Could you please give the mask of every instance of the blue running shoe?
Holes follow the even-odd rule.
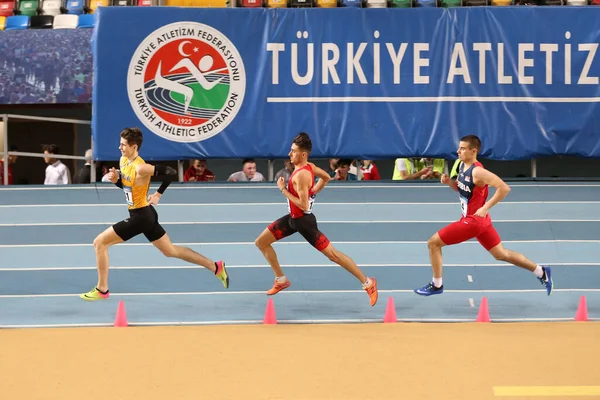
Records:
[[[425,286],[421,288],[417,289],[414,290],[415,293],[422,296],[428,296],[432,295],[441,294],[443,293],[443,285],[439,288],[434,286],[432,282],[430,283],[429,283]]]
[[[552,292],[553,288],[553,281],[550,267],[542,267],[542,268],[544,272],[544,277],[538,279],[541,283],[541,284],[545,286],[545,287],[549,296]]]

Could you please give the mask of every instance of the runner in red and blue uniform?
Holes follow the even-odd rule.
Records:
[[[503,180],[493,173],[485,169],[477,159],[477,155],[481,147],[481,140],[476,135],[469,135],[461,138],[458,150],[458,157],[461,162],[458,171],[458,176],[456,180],[451,180],[445,173],[441,179],[441,183],[449,185],[452,189],[458,192],[461,205],[462,217],[457,221],[441,229],[428,240],[428,246],[433,272],[433,278],[431,282],[423,287],[415,290],[418,295],[428,296],[443,293],[442,268],[442,246],[457,244],[475,238],[497,260],[504,261],[533,272],[550,295],[553,289],[553,282],[550,268],[541,266],[527,259],[524,255],[504,248],[500,238],[492,223],[488,211],[505,197],[510,192],[510,188]],[[488,202],[488,186],[494,187],[496,191]]]

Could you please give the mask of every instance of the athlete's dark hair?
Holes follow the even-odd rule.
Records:
[[[138,151],[140,150],[143,140],[143,136],[142,131],[138,128],[125,128],[120,132],[120,137],[126,139],[128,144],[131,146],[135,144],[138,146]]]
[[[481,140],[475,135],[468,135],[463,137],[459,140],[468,143],[470,149],[475,148],[476,148],[478,152],[480,151],[481,147]]]
[[[292,143],[297,145],[300,149],[309,153],[310,154],[312,150],[312,143],[310,138],[308,134],[304,132],[301,132],[294,138]]]

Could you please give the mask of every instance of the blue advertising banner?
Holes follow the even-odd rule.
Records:
[[[355,157],[367,159],[409,156],[454,158],[460,136],[477,133],[483,140],[482,157],[512,160],[559,154],[600,157],[600,85],[600,55],[597,51],[600,40],[600,7],[473,7],[446,9],[231,9],[101,7],[92,41],[94,57],[93,129],[95,159],[118,159],[119,130],[129,126],[139,126],[146,133],[141,153],[148,159],[163,160],[194,158],[274,158],[287,156],[291,139],[302,130],[312,135],[314,157]]]

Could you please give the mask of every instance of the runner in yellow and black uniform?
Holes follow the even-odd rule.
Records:
[[[83,299],[89,302],[109,298],[108,279],[108,271],[109,267],[108,248],[115,244],[127,241],[136,236],[142,234],[167,257],[175,257],[191,263],[203,266],[215,274],[217,278],[221,280],[225,288],[229,288],[229,278],[223,261],[214,262],[189,248],[174,245],[165,231],[158,221],[158,215],[152,204],[158,203],[163,194],[177,174],[174,168],[159,165],[155,166],[145,163],[138,153],[143,140],[143,133],[137,128],[126,128],[121,132],[120,149],[122,154],[119,170],[111,169],[109,173],[109,178],[115,185],[124,190],[125,200],[128,207],[130,217],[113,225],[97,236],[94,242],[98,272],[98,284],[89,292],[79,295]],[[160,175],[165,177],[156,193],[147,196],[151,178]]]
[[[147,202],[150,179],[145,179],[140,184],[136,184],[136,167],[146,163],[139,155],[131,161],[125,156],[121,157],[119,176],[120,180],[116,184],[124,189],[125,199],[128,207],[130,218],[118,223],[113,226],[115,232],[123,241],[127,241],[141,233],[151,242],[158,240],[163,237],[166,233],[158,221],[158,216],[156,210]]]

